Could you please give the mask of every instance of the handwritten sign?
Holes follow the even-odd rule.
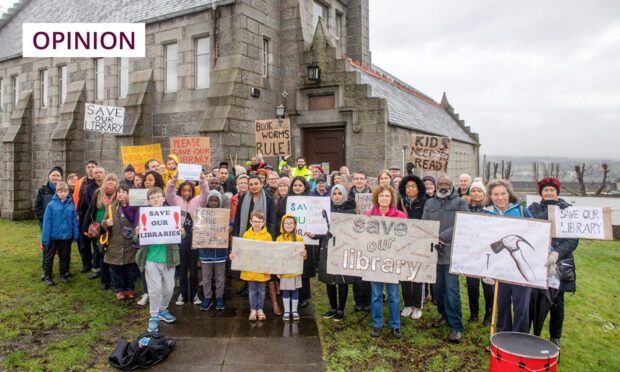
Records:
[[[129,205],[133,207],[138,206],[148,206],[147,194],[148,190],[146,189],[130,189],[129,192]]]
[[[372,209],[373,206],[372,201],[372,193],[357,193],[355,196],[356,209],[356,213],[359,214],[364,214],[368,211]]]
[[[556,238],[575,238],[582,239],[613,240],[613,233],[611,223],[611,208],[607,207],[580,207],[574,206],[566,208],[562,210],[557,206],[549,206],[548,210],[549,216],[549,220],[553,222],[552,229],[552,236]]]
[[[160,143],[153,144],[136,146],[121,146],[121,153],[123,165],[126,168],[129,164],[133,165],[137,173],[141,173],[145,172],[144,163],[151,159],[156,159],[159,163],[163,163],[162,149]]]
[[[481,214],[457,212],[453,234],[450,262],[450,273],[473,277],[490,278],[503,282],[538,288],[548,288],[547,280],[548,271],[545,265],[550,249],[551,224],[549,221],[492,216]]]
[[[439,229],[439,221],[416,220],[371,216],[373,217],[336,213],[332,213],[331,232],[332,236],[328,242],[328,250],[327,273],[337,275],[347,275],[360,277],[364,280],[388,283],[396,283],[403,281],[434,283],[436,278],[437,251],[431,249],[431,244],[437,242]]]
[[[291,154],[290,121],[287,117],[286,119],[281,119],[259,120],[255,121],[255,131],[256,153],[265,156],[286,156]]]
[[[197,136],[195,137],[174,137],[170,138],[170,151],[178,157],[180,163],[197,164],[209,167],[211,163],[210,152],[210,137]],[[180,178],[186,180],[186,178]]]
[[[196,208],[195,219],[192,234],[192,249],[205,248],[228,248],[229,238],[229,230],[230,210],[226,208]]]
[[[122,134],[123,128],[125,109],[124,107],[105,106],[89,103],[85,103],[84,130],[89,131],[94,131],[103,133]]]
[[[232,250],[236,257],[231,261],[231,269],[233,270],[275,274],[303,274],[303,256],[300,254],[305,250],[303,242],[281,242],[261,241],[251,240],[233,237]]]
[[[288,196],[286,209],[287,213],[295,216],[297,222],[298,234],[304,237],[304,243],[310,245],[319,245],[319,240],[310,238],[304,235],[307,231],[318,235],[327,233],[327,224],[326,217],[329,221],[331,210],[330,198],[306,196]]]
[[[450,153],[451,143],[451,139],[448,137],[441,137],[417,134],[413,134],[411,140],[410,159],[416,168],[427,170],[446,172],[447,170]]]
[[[200,176],[202,172],[202,166],[197,164],[191,164],[179,163],[177,168],[178,170],[178,178],[182,180],[189,181],[187,180],[195,181],[200,181]]]
[[[181,226],[181,210],[179,206],[173,207],[144,207],[140,209],[140,224],[139,245],[166,244],[177,244],[181,243],[181,234],[179,230]]]

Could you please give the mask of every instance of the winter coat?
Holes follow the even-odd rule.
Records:
[[[419,194],[418,197],[407,206],[407,203],[405,198],[398,199],[397,208],[398,210],[404,212],[409,219],[421,219],[423,214],[424,206],[427,200],[426,194]]]
[[[49,245],[50,241],[55,240],[73,240],[77,241],[79,237],[79,231],[77,215],[72,199],[68,195],[64,202],[61,202],[58,196],[54,195],[44,212],[42,227],[41,241],[44,246]]]
[[[136,250],[133,246],[133,242],[131,238],[124,238],[121,231],[123,226],[131,228],[132,234],[135,229],[134,223],[131,222],[124,213],[121,206],[118,201],[113,201],[111,208],[107,209],[102,224],[103,229],[108,232],[108,246],[104,258],[105,263],[113,265],[125,265],[135,263]],[[111,217],[113,221],[113,226],[107,226],[106,222]],[[109,209],[112,211],[112,216],[109,215]],[[136,211],[136,216],[138,215]]]
[[[256,234],[251,226],[243,235],[243,239],[255,240],[264,241],[273,241],[272,237],[265,226],[264,228]],[[271,277],[270,273],[258,273],[242,271],[240,277],[243,280],[248,281],[252,281],[265,282],[269,281]]]
[[[384,217],[405,218],[406,218],[406,216],[403,212],[398,210],[398,209],[390,207],[388,211],[384,216]],[[364,216],[381,216],[380,208],[376,206],[371,209],[371,210],[366,212]]]
[[[492,215],[508,217],[523,218],[532,218],[532,215],[527,208],[523,207],[520,203],[510,203],[507,209],[503,213],[493,205],[488,206],[483,209],[485,213],[492,214]]]
[[[327,235],[320,235],[320,254],[318,280],[324,283],[332,285],[343,284],[352,284],[356,283],[356,277],[351,276],[327,274],[328,248],[329,243],[334,243],[332,239],[333,235],[328,231]],[[337,206],[331,201],[331,212],[334,213],[355,214],[355,201],[348,200]]]
[[[284,232],[284,228],[281,222],[279,233],[280,231],[280,235],[276,238],[276,242],[292,242],[293,240],[293,235],[291,234],[287,234]],[[301,275],[298,274],[281,274],[280,276],[281,278],[292,277],[296,277]],[[295,242],[303,242],[303,237],[297,234],[295,234]],[[291,215],[286,215],[283,217],[294,217]],[[305,260],[307,260],[308,256],[306,251],[306,255]],[[295,230],[297,230],[297,225],[295,222]]]
[[[355,199],[355,195],[359,193],[372,193],[372,191],[368,185],[365,185],[364,189],[361,192],[357,190],[355,186],[351,187],[347,196],[347,199],[350,201],[354,201]]]
[[[576,249],[579,243],[579,239],[557,238],[552,238],[551,245],[552,251],[558,252],[558,264],[561,260],[565,260],[569,259],[574,261],[573,251]],[[548,220],[548,206],[558,204],[561,200],[556,201],[544,200],[539,203],[534,203],[528,208],[533,217],[539,219]],[[561,281],[559,290],[563,291],[572,292],[576,292],[576,283],[573,279],[572,281]]]
[[[456,212],[469,212],[469,208],[466,202],[460,198],[456,189],[454,189],[451,195],[442,200],[436,196],[427,200],[425,204],[422,216],[422,220],[432,220],[440,222],[439,239],[445,244],[437,248],[438,254],[438,259],[437,264],[441,264],[446,265],[450,263],[451,247],[452,238]]]
[[[46,208],[51,201],[55,194],[55,190],[50,187],[50,183],[48,182],[39,189],[36,196],[34,208],[35,215],[39,222],[40,227],[42,226],[43,222],[44,215]]]
[[[169,170],[168,168],[161,174],[163,181],[163,185],[167,185],[169,180],[171,180],[174,175],[178,175],[178,169],[179,161],[177,156],[173,154],[171,154],[166,157],[165,162],[167,163],[168,160],[174,160],[177,166],[178,167],[173,170]],[[184,180],[177,178],[175,185],[177,189],[184,181]]]
[[[272,237],[277,235],[277,231],[278,225],[276,222],[276,207],[273,198],[269,193],[265,192],[266,201],[265,202],[267,211],[263,211],[265,214],[265,219],[267,230]],[[242,236],[245,233],[240,231],[241,210],[245,197],[252,197],[250,192],[248,192],[239,198],[235,214],[234,221],[233,231],[232,235],[238,237]],[[251,214],[254,208],[254,203],[252,199],[249,210]],[[248,218],[248,222],[247,226],[250,227],[249,219],[249,215],[247,216],[243,216],[244,218]]]
[[[195,213],[197,208],[202,208],[206,207],[208,200],[209,187],[207,182],[203,180],[200,181],[200,187],[201,191],[200,195],[194,197],[188,201],[176,194],[176,184],[171,180],[166,183],[165,197],[166,201],[169,206],[180,206],[182,211],[188,212],[191,217],[192,221],[195,221]]]
[[[475,213],[485,213],[484,208],[482,205],[474,205],[470,204],[469,206],[470,212]]]

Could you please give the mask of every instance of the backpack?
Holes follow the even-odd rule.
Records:
[[[149,368],[165,360],[176,344],[175,340],[160,333],[152,332],[148,332],[139,336],[137,340],[130,343],[123,339],[118,341],[115,349],[109,356],[108,361],[112,367],[122,370],[134,370],[140,368],[144,369]]]

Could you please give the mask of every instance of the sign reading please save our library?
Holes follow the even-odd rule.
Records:
[[[182,226],[181,215],[181,210],[179,206],[173,207],[146,207],[140,208],[140,212],[139,227],[140,225],[139,242],[140,245],[166,244],[177,244],[181,243],[181,234],[180,230]]]

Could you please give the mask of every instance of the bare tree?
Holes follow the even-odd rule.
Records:
[[[499,163],[495,162],[493,162],[493,179],[497,179],[497,175]]]
[[[585,163],[581,163],[581,165],[575,165],[574,168],[576,173],[576,177],[579,185],[579,191],[582,196],[587,196],[587,191],[586,186],[584,180],[584,176],[587,169],[586,168]]]
[[[512,162],[507,160],[505,168],[504,166],[504,162],[502,159],[502,178],[505,180],[510,180],[510,179],[513,174],[511,166]]]
[[[601,166],[603,170],[602,180],[600,185],[596,192],[595,191],[595,196],[598,196],[606,189],[607,185],[607,181],[608,175],[610,171],[607,163],[603,163]]]

